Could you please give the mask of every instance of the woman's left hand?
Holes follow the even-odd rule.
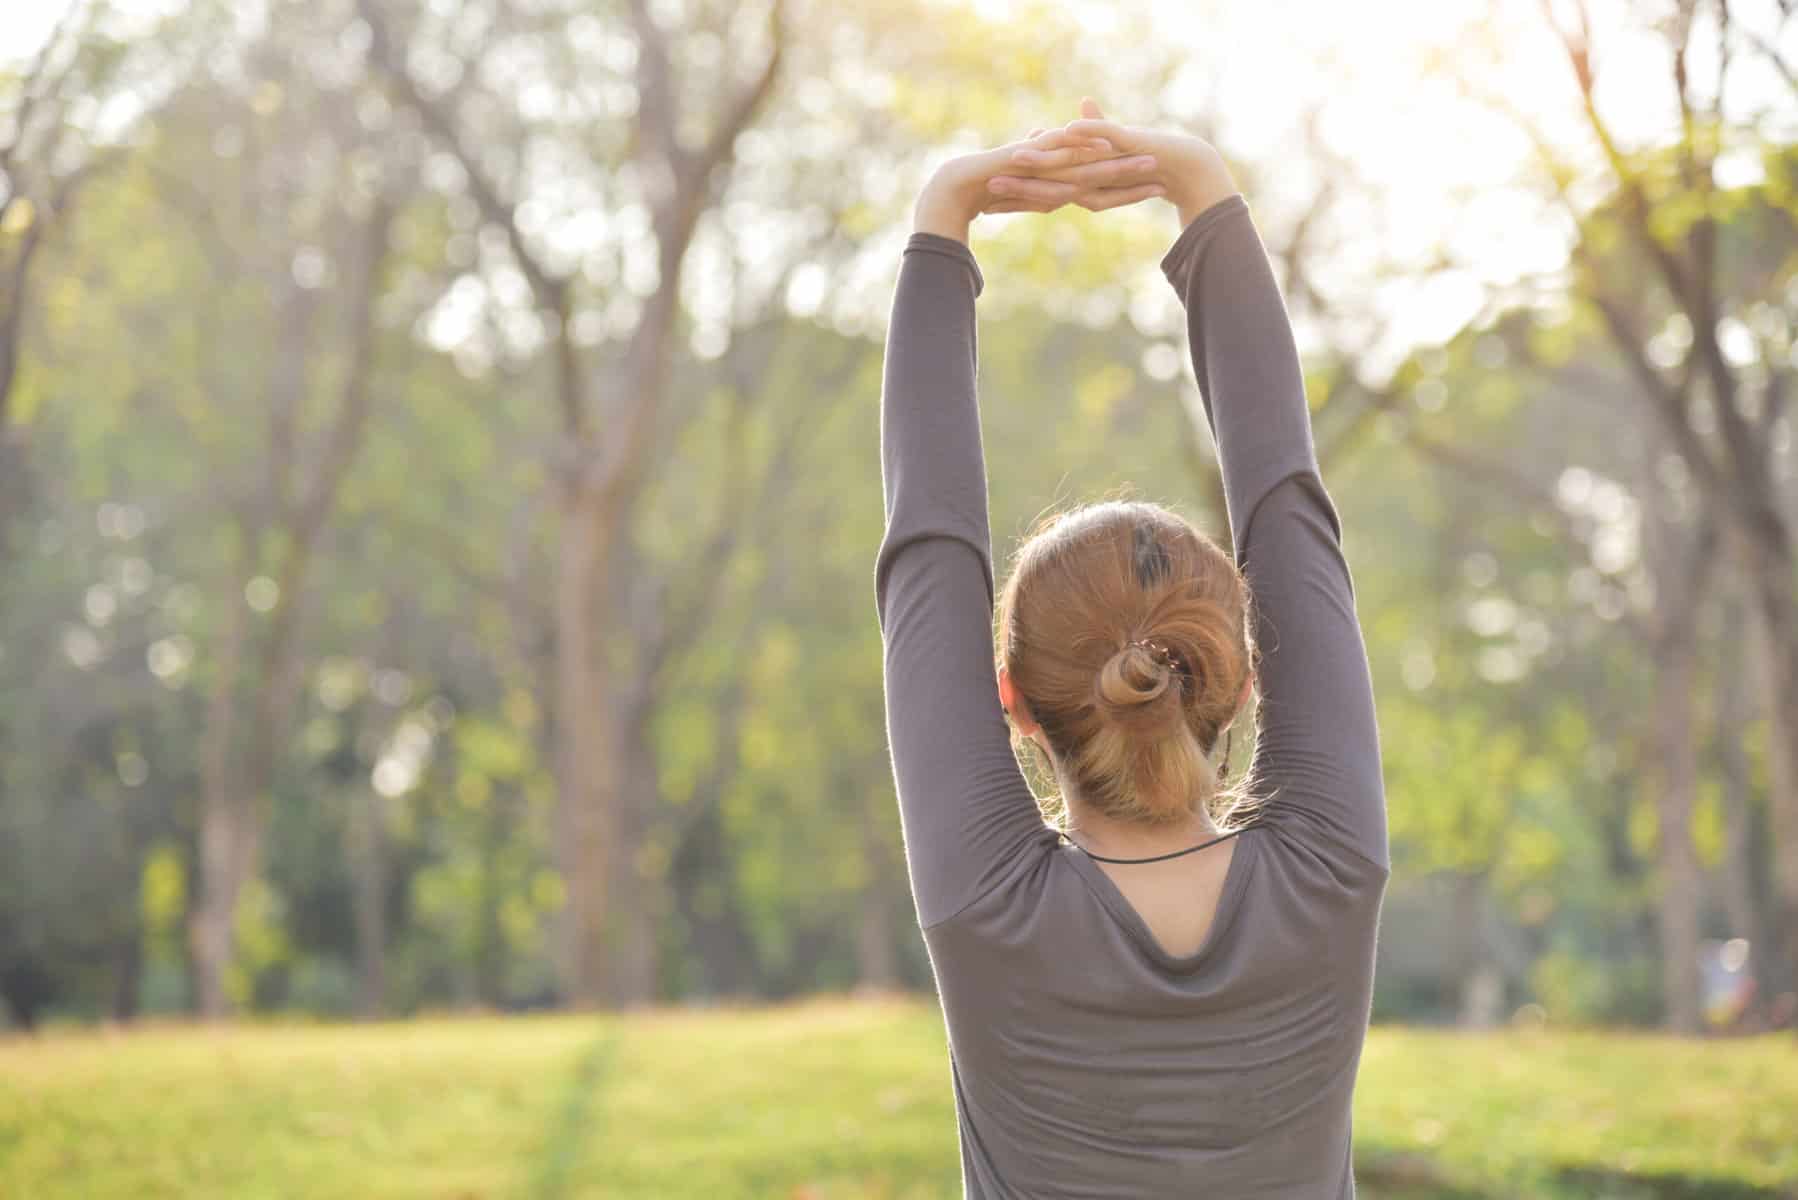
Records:
[[[1035,131],[1027,138],[985,151],[959,156],[940,166],[923,189],[914,208],[914,229],[965,242],[973,219],[985,212],[1051,211],[1073,202],[1094,212],[1165,194],[1165,188],[1153,179],[1157,161],[1151,155],[1119,155],[1108,140],[1058,129]],[[1019,150],[1039,151],[1028,166],[1021,166],[1013,157]],[[1055,171],[1056,179],[1040,178],[1038,173]]]

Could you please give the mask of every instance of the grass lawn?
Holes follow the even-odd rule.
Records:
[[[595,1016],[433,1019],[382,1025],[249,1025],[226,1029],[72,1030],[0,1041],[0,1198],[51,1197],[610,1197],[667,1200],[772,1197],[782,1200],[899,1200],[960,1197],[944,1036],[938,1011],[926,1002],[825,1000],[772,1008]],[[1379,1027],[1369,1038],[1356,1102],[1359,1194],[1377,1200],[1798,1197],[1798,1044],[1788,1037],[1696,1043],[1642,1035],[1515,1031],[1480,1036]]]

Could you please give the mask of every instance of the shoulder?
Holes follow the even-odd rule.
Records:
[[[1302,893],[1376,895],[1383,891],[1391,873],[1388,859],[1376,860],[1348,843],[1335,829],[1306,819],[1308,815],[1297,810],[1264,813],[1256,827],[1264,841],[1271,868],[1291,890]]]
[[[1052,871],[1060,837],[1059,832],[1044,823],[1039,833],[1026,839],[1006,860],[991,871],[985,886],[953,912],[920,926],[927,938],[934,934],[977,926],[1034,906],[1042,894]]]
[[[1251,836],[1257,836],[1259,868],[1245,916],[1261,938],[1309,947],[1324,961],[1334,961],[1346,955],[1358,963],[1361,949],[1376,935],[1379,913],[1390,872],[1387,867],[1333,841],[1315,838],[1304,822],[1264,821]]]

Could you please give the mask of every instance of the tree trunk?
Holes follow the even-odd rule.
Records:
[[[653,827],[659,796],[659,781],[652,747],[648,744],[647,707],[633,709],[626,729],[620,734],[626,765],[612,871],[617,887],[615,910],[617,933],[609,993],[614,1004],[626,1009],[651,1005],[657,1000],[660,968],[659,934],[667,908],[667,871],[664,857],[649,853],[648,836]]]
[[[659,997],[660,948],[658,943],[662,917],[665,911],[666,888],[663,878],[640,871],[621,873],[621,877],[637,885],[631,900],[621,906],[618,914],[619,928],[616,943],[614,974],[609,994],[615,1006],[627,1009],[648,1007],[656,1003]]]
[[[1684,622],[1682,628],[1670,631],[1658,647],[1654,727],[1660,756],[1659,785],[1657,796],[1659,881],[1657,911],[1662,954],[1663,995],[1667,1027],[1679,1033],[1698,1033],[1702,1028],[1698,909],[1701,892],[1700,872],[1691,827],[1697,776],[1697,750],[1693,728],[1695,671],[1694,631]]]
[[[888,845],[881,836],[880,824],[870,806],[864,806],[862,851],[868,866],[868,875],[860,896],[857,948],[859,988],[873,993],[897,989],[899,980],[898,950],[894,934],[893,872]]]
[[[16,943],[10,946],[0,941],[0,1000],[16,1027],[26,1032],[35,1031],[42,1009],[55,995],[54,983],[44,964],[32,950]]]
[[[1778,972],[1786,988],[1798,988],[1798,617],[1789,561],[1765,554],[1755,563],[1754,582],[1758,620],[1751,623],[1762,670],[1757,673],[1768,719],[1769,780],[1768,811],[1772,829],[1773,877],[1777,918],[1773,926],[1783,934]]]
[[[241,870],[242,817],[233,750],[236,737],[237,682],[248,632],[247,607],[244,600],[245,573],[235,568],[227,572],[222,598],[225,627],[211,688],[201,750],[201,793],[199,799],[198,891],[189,916],[189,942],[194,972],[193,996],[199,1016],[211,1020],[229,1012],[226,977],[233,954],[235,913],[244,880]]]
[[[1759,712],[1754,693],[1755,615],[1750,604],[1732,598],[1725,627],[1726,657],[1717,680],[1717,740],[1725,817],[1725,855],[1718,882],[1733,936],[1748,940],[1753,974],[1761,996],[1772,995],[1785,985],[1780,964],[1783,950],[1769,941],[1770,921],[1759,849],[1765,841],[1754,803],[1753,767],[1742,737]]]
[[[557,659],[556,764],[560,835],[557,848],[565,898],[561,921],[561,976],[565,999],[572,1007],[592,1009],[604,1003],[605,923],[614,811],[616,757],[601,634],[606,627],[604,573],[611,531],[603,494],[594,486],[572,483],[563,494],[556,604]]]
[[[248,720],[240,723],[235,716],[235,680],[247,640],[247,606],[240,587],[234,593],[219,681],[209,703],[202,784],[201,850],[202,890],[192,932],[199,977],[196,988],[202,1017],[226,1016],[232,1008],[225,981],[235,956],[235,919],[244,890],[260,870],[267,798],[273,786],[279,745],[305,681],[296,644],[300,597],[310,543],[297,543],[281,576],[279,598],[258,658],[260,670]],[[247,743],[240,766],[232,750],[239,727]]]
[[[688,803],[698,806],[675,851],[671,872],[671,895],[687,931],[686,951],[696,967],[697,985],[691,990],[703,999],[746,993],[754,982],[754,948],[734,895],[727,839],[714,786],[703,783]]]
[[[109,1016],[116,1022],[127,1023],[135,1020],[139,1010],[143,960],[142,929],[136,921],[115,946],[113,985]]]
[[[254,831],[248,828],[248,816],[234,794],[219,804],[207,804],[201,830],[202,888],[190,929],[196,970],[195,990],[200,1016],[210,1019],[222,1018],[232,1012],[233,1004],[227,990],[227,977],[235,956],[235,929],[238,906],[251,877],[256,854]]]
[[[481,871],[475,918],[477,923],[474,957],[475,994],[479,1003],[491,1008],[500,1008],[506,1000],[506,945],[500,915],[502,896],[500,864],[508,832],[507,810],[513,798],[508,787],[495,784],[490,795],[482,828]]]
[[[895,990],[898,986],[898,955],[892,927],[892,911],[891,898],[884,886],[874,885],[866,888],[861,895],[857,948],[858,952],[858,989],[876,993]]]
[[[366,1020],[383,1016],[385,1009],[385,953],[386,949],[385,898],[387,885],[382,798],[371,789],[358,788],[352,798],[345,830],[347,857],[351,874],[357,970],[357,1014]]]
[[[1460,950],[1458,1023],[1466,1029],[1486,1029],[1498,1024],[1503,1012],[1503,980],[1488,952],[1484,924],[1486,879],[1481,872],[1461,872],[1455,877],[1452,903]]]
[[[7,564],[15,555],[15,540],[29,536],[25,528],[15,528],[15,523],[30,511],[33,488],[29,447],[29,434],[27,430],[0,422],[0,566]]]

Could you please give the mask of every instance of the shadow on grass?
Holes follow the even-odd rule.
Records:
[[[591,1132],[595,1104],[600,1093],[602,1078],[615,1050],[619,1034],[607,1028],[598,1035],[577,1060],[573,1074],[566,1086],[556,1120],[545,1142],[535,1178],[528,1194],[536,1200],[560,1200],[567,1195],[583,1146]]]
[[[1770,1188],[1735,1180],[1676,1172],[1654,1173],[1632,1173],[1583,1166],[1558,1168],[1554,1173],[1555,1182],[1566,1186],[1579,1196],[1591,1196],[1598,1200],[1798,1200],[1798,1188]]]
[[[1674,1172],[1636,1173],[1582,1165],[1553,1168],[1548,1176],[1555,1195],[1591,1200],[1798,1200],[1798,1188],[1772,1188],[1721,1177]],[[1378,1152],[1357,1158],[1356,1179],[1372,1200],[1521,1200],[1530,1190],[1483,1189],[1454,1182],[1428,1157],[1403,1152]]]
[[[1424,1156],[1399,1152],[1383,1151],[1356,1155],[1355,1175],[1358,1188],[1372,1200],[1501,1200],[1495,1193],[1471,1189],[1448,1180],[1434,1161]]]
[[[1798,1200],[1798,1187],[1764,1187],[1714,1175],[1689,1175],[1680,1171],[1620,1171],[1592,1166],[1562,1166],[1547,1173],[1555,1196],[1579,1196],[1580,1200]],[[1453,1182],[1428,1156],[1379,1150],[1356,1158],[1356,1182],[1372,1200],[1520,1200],[1529,1192],[1474,1188]]]

